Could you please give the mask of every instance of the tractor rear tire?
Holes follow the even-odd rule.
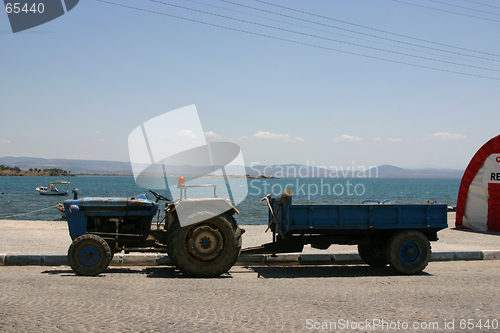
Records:
[[[179,222],[175,221],[171,227],[167,240],[168,253],[175,266],[184,274],[191,277],[210,278],[218,277],[222,274],[226,273],[236,262],[241,251],[241,231],[233,217],[227,214],[212,216],[207,212],[200,212],[195,214],[200,221],[199,216],[207,216],[208,218],[200,222],[185,226],[180,228]]]
[[[174,240],[173,239],[174,237],[178,237],[178,229],[180,229],[181,228],[178,220],[177,220],[172,223],[168,229],[166,237],[167,243],[167,253],[172,262],[174,266],[178,266],[176,260],[174,261],[174,257],[176,259],[176,257],[171,248],[174,248],[168,244],[173,244]]]
[[[107,242],[102,238],[93,234],[84,234],[75,239],[70,246],[68,252],[68,260],[71,267],[77,275],[88,276],[96,276],[103,272],[108,267],[112,257],[110,248]]]

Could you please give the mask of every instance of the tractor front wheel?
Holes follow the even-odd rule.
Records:
[[[70,246],[68,252],[68,261],[74,272],[79,275],[86,276],[97,276],[107,268],[112,258],[112,254],[108,243],[102,238],[96,235],[90,234],[84,234],[75,239]]]

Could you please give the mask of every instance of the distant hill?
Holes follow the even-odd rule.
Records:
[[[390,165],[383,165],[378,167],[371,170],[371,174],[377,174],[378,169],[378,178],[462,178],[464,170],[450,169],[438,169],[434,168],[416,169],[405,169]]]
[[[464,170],[450,169],[437,169],[433,168],[417,169],[406,169],[390,165],[384,165],[365,170],[354,167],[339,168],[328,169],[319,167],[294,164],[289,164],[285,165],[259,166],[247,167],[247,174],[256,175],[256,174],[276,177],[280,178],[285,177],[308,177],[353,178],[361,177],[374,178],[462,178]]]
[[[307,178],[316,177],[354,178],[363,176],[375,178],[461,178],[464,172],[463,170],[426,168],[424,169],[406,169],[390,165],[383,165],[366,170],[354,169],[350,167],[334,169],[328,169],[314,166],[310,166],[295,164],[286,164],[282,165],[277,165],[265,166],[261,165],[245,167],[246,174],[254,176],[264,176],[281,178],[288,177],[303,177]],[[13,167],[17,166],[22,170],[34,169],[59,168],[75,174],[106,174],[129,175],[133,173],[129,162],[86,160],[60,159],[49,159],[26,157],[0,157],[0,164],[7,166]],[[191,174],[200,174],[200,168],[187,165],[167,168],[175,175]],[[235,174],[242,168],[237,166],[228,166],[225,168],[226,174]]]
[[[13,167],[16,166],[23,170],[27,170],[31,168],[45,169],[48,168],[59,168],[75,174],[119,174],[121,175],[132,174],[131,166],[129,162],[104,161],[92,160],[55,159],[49,159],[26,157],[0,157],[0,164]]]

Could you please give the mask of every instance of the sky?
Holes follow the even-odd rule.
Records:
[[[0,15],[0,156],[25,156],[29,157],[129,161],[128,136],[140,125],[169,111],[195,104],[207,140],[232,142],[239,145],[246,165],[301,164],[332,167],[393,165],[412,168],[430,167],[464,169],[476,151],[492,137],[499,135],[500,75],[500,2],[496,0],[328,0],[298,1],[248,0],[214,1],[82,0],[74,9],[53,21],[22,32],[12,33],[6,13]]]

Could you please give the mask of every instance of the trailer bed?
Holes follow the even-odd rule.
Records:
[[[433,204],[424,205],[420,204],[332,205],[293,205],[291,192],[284,191],[281,198],[264,197],[269,206],[269,226],[273,233],[272,242],[256,247],[244,249],[242,254],[270,254],[296,252],[301,252],[306,244],[318,249],[328,249],[331,244],[341,244],[358,245],[358,252],[362,260],[370,266],[379,267],[389,265],[400,274],[418,274],[425,268],[430,259],[431,252],[430,241],[438,241],[437,232],[442,229],[447,228],[447,205]]]
[[[276,222],[273,226],[273,231],[285,238],[288,234],[302,234],[311,232],[327,234],[337,234],[347,230],[351,231],[399,229],[422,229],[436,232],[447,227],[447,205],[433,204],[405,204],[351,205],[292,205],[292,199],[282,204],[276,216]],[[279,199],[271,198],[270,203],[276,213]],[[269,210],[269,223],[273,218],[273,214]]]

